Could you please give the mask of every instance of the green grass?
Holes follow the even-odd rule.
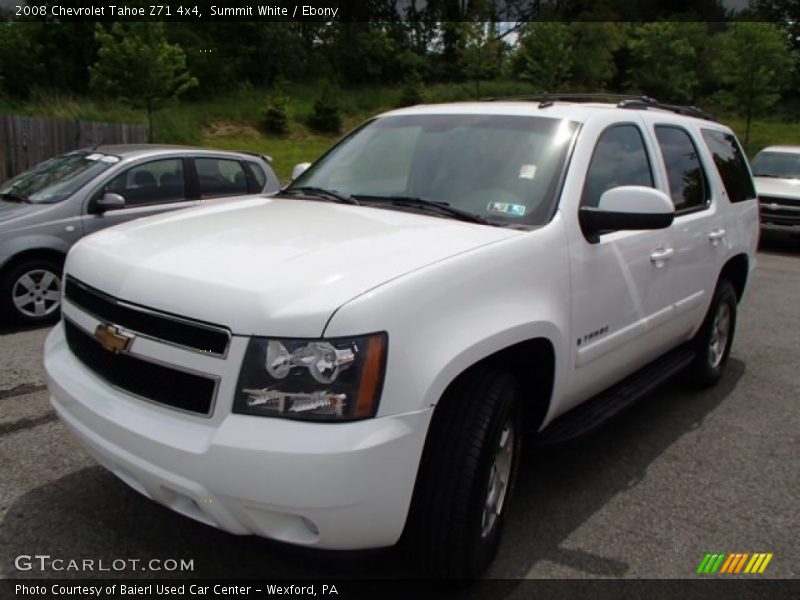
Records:
[[[790,144],[797,145],[800,141],[800,123],[774,120],[754,120],[751,125],[749,141],[745,149],[751,159],[764,147],[775,144]],[[744,146],[745,143],[745,119],[736,117],[721,120],[733,129]]]
[[[320,134],[311,131],[304,125],[312,109],[318,91],[314,85],[292,84],[288,86],[290,129],[285,136],[267,135],[259,130],[259,115],[269,96],[269,90],[241,89],[217,98],[188,100],[165,107],[156,114],[154,120],[154,141],[185,144],[258,152],[273,156],[275,169],[282,180],[287,181],[295,163],[315,160],[341,136]],[[147,123],[145,114],[119,103],[76,97],[50,92],[36,92],[29,101],[23,103],[0,98],[0,113],[112,122]],[[343,133],[371,116],[397,106],[402,92],[401,86],[361,86],[341,90],[340,99],[344,120]],[[426,102],[446,102],[488,97],[532,93],[526,83],[515,81],[482,82],[477,92],[474,83],[425,85],[424,92]],[[796,143],[800,136],[800,123],[776,119],[756,119],[752,125],[748,153],[751,157],[767,144]],[[731,126],[744,142],[744,119],[724,116],[719,120]],[[780,106],[772,114],[781,115]]]

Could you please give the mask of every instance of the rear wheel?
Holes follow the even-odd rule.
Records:
[[[732,345],[735,331],[737,312],[737,295],[732,285],[728,280],[723,280],[718,284],[715,294],[703,325],[694,338],[696,357],[689,367],[688,372],[691,382],[699,387],[708,387],[715,384],[721,377],[728,359]]]
[[[50,322],[58,318],[61,299],[61,279],[62,265],[55,261],[44,259],[33,259],[20,262],[7,270],[0,281],[0,305],[3,321],[27,324],[34,324]]]
[[[521,446],[521,429],[517,403],[518,389],[515,379],[507,373],[483,369],[466,375],[453,385],[438,405],[429,431],[410,514],[407,535],[408,548],[419,563],[433,576],[452,578],[478,577],[490,564],[497,552],[502,532],[505,512],[513,487]]]

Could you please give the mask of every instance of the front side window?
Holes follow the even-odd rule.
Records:
[[[496,225],[540,225],[546,223],[552,214],[562,173],[577,124],[572,121],[529,116],[472,114],[416,114],[381,117],[369,122],[354,132],[299,177],[286,191],[317,187],[351,196],[363,204],[401,210],[393,201],[402,198],[418,199],[446,206],[481,217]]]
[[[753,175],[757,177],[781,178],[790,179],[800,179],[800,153],[793,153],[773,151],[761,151],[755,158],[752,163]]]
[[[82,151],[59,156],[41,163],[35,167],[16,176],[0,186],[0,198],[9,200],[39,204],[50,204],[62,201],[119,161],[119,157]]]
[[[638,127],[632,124],[623,124],[610,127],[603,132],[597,142],[586,177],[581,202],[581,206],[597,207],[601,196],[606,191],[616,187],[632,185],[650,187],[654,187],[653,175],[642,135]]]
[[[195,158],[195,164],[197,173],[200,196],[206,198],[244,194],[248,194],[248,187],[246,174],[242,165],[239,161],[227,159],[207,158]]]
[[[671,198],[677,213],[706,206],[710,199],[707,180],[694,143],[685,130],[671,126],[655,126],[656,136],[666,168]]]
[[[156,160],[132,167],[115,178],[104,188],[104,192],[118,194],[124,197],[127,206],[132,206],[179,201],[186,199],[184,182],[183,159],[177,159]]]
[[[739,202],[756,198],[756,194],[752,180],[747,167],[747,162],[743,152],[736,139],[732,134],[714,130],[704,129],[702,135],[711,153],[727,193],[730,202]]]

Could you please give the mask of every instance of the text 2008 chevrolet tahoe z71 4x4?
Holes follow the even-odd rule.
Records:
[[[749,167],[734,134],[728,128],[689,110],[677,112],[647,100],[624,100],[619,103],[535,102],[510,101],[422,106],[388,112],[358,127],[278,194],[140,220],[89,236],[74,246],[66,261],[62,321],[46,340],[45,363],[54,409],[99,462],[141,493],[192,518],[236,534],[255,534],[300,545],[331,549],[354,549],[394,545],[402,538],[434,575],[470,577],[484,570],[496,552],[525,431],[541,444],[562,441],[585,431],[670,375],[688,368],[697,383],[712,384],[721,376],[733,339],[737,308],[753,265],[758,233],[758,209]]]

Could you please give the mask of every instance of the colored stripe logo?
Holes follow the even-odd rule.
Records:
[[[696,572],[700,574],[763,574],[767,566],[773,557],[773,553],[707,553],[698,567]]]

